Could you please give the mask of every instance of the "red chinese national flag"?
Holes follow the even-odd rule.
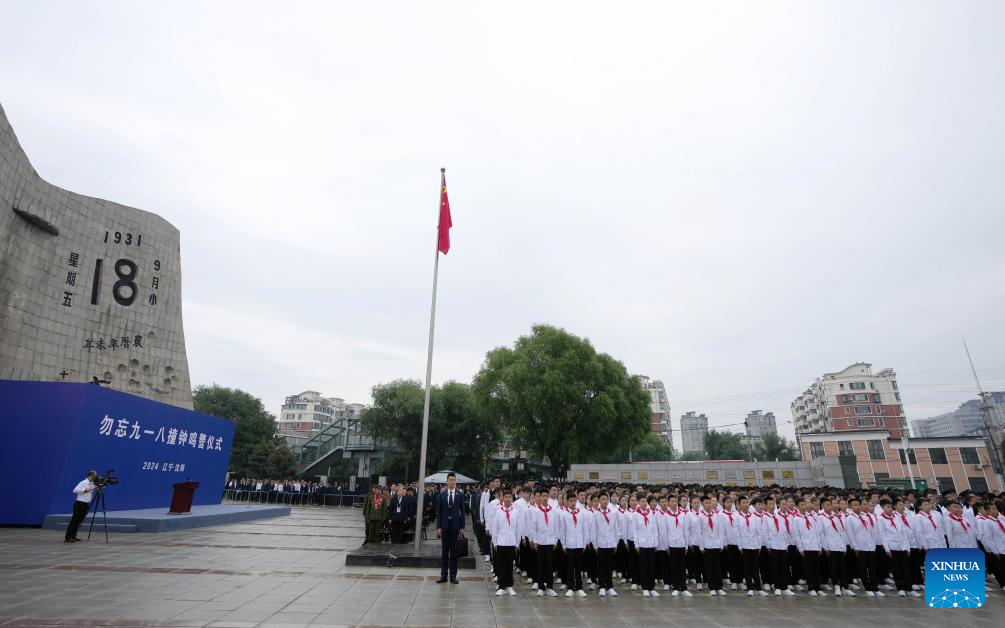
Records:
[[[441,198],[438,233],[438,251],[446,255],[450,248],[450,238],[449,231],[452,225],[451,215],[445,178],[445,174],[441,174]]]

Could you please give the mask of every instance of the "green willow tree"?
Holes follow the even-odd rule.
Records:
[[[621,362],[606,354],[598,353],[589,341],[552,326],[536,325],[530,334],[517,339],[513,347],[501,347],[489,351],[472,385],[476,402],[488,416],[497,417],[502,427],[520,447],[548,457],[553,467],[561,473],[573,462],[586,461],[605,455],[612,447],[639,445],[650,430],[651,414],[649,394],[642,388],[637,377],[630,376]]]

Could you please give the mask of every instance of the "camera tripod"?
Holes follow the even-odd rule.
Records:
[[[109,541],[107,523],[107,519],[106,502],[104,494],[104,484],[96,486],[96,493],[92,500],[92,513],[87,538],[89,541],[91,536],[99,506],[103,517],[103,525],[106,543],[110,542]]]

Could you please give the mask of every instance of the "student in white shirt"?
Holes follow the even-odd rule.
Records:
[[[792,517],[791,525],[795,542],[799,555],[802,560],[802,572],[805,578],[808,595],[814,597],[827,595],[821,590],[821,581],[819,565],[819,557],[821,549],[821,534],[822,528],[809,513],[809,501],[801,498],[798,505],[798,514]]]
[[[667,508],[662,519],[662,534],[661,545],[666,547],[668,556],[667,564],[669,584],[672,589],[671,596],[684,596],[689,597],[693,596],[687,589],[685,575],[685,562],[687,546],[687,516],[686,512],[678,508],[678,501],[676,496],[670,495],[667,500]]]
[[[76,537],[79,526],[86,517],[88,512],[95,487],[94,481],[97,477],[96,471],[92,470],[87,473],[84,480],[78,483],[73,490],[75,496],[75,500],[73,506],[71,519],[67,528],[64,542],[69,543],[79,542],[81,540]]]
[[[586,545],[588,524],[586,512],[580,508],[576,493],[570,490],[566,496],[566,508],[558,511],[558,537],[562,544],[566,557],[566,571],[563,575],[563,583],[567,585],[566,597],[588,597],[583,588],[582,574],[583,570],[583,553]]]
[[[828,497],[824,497],[820,503],[822,510],[822,516],[817,519],[821,529],[822,546],[825,556],[831,585],[836,596],[844,595],[854,597],[854,592],[848,587],[849,583],[846,568],[845,551],[848,544],[847,535],[843,519],[834,512],[832,500]]]
[[[977,548],[976,533],[973,526],[963,515],[963,509],[959,502],[954,501],[947,504],[950,513],[946,521],[946,535],[949,548]]]
[[[924,499],[917,503],[918,511],[913,519],[918,523],[912,524],[921,549],[926,550],[946,547],[944,527],[944,519],[940,512],[933,509],[931,501]]]
[[[598,575],[599,595],[616,597],[618,593],[613,587],[613,579],[612,575],[614,566],[613,562],[614,552],[619,543],[619,535],[617,515],[617,510],[611,507],[608,493],[602,491],[599,495],[598,506],[594,513],[592,531],[592,540],[598,554]]]
[[[493,532],[492,541],[495,551],[495,568],[497,579],[497,596],[507,595],[514,596],[517,594],[513,588],[513,566],[515,551],[520,539],[520,516],[517,510],[513,507],[512,494],[508,489],[502,492],[502,502],[496,511],[489,515]]]
[[[738,586],[743,580],[742,563],[739,546],[739,526],[742,521],[735,508],[732,497],[723,494],[720,513],[723,527],[723,534],[724,546],[722,556],[723,571],[730,582],[730,590],[737,590]]]
[[[754,596],[756,592],[764,597],[768,594],[763,590],[759,566],[759,556],[763,543],[761,522],[764,516],[756,514],[759,509],[763,509],[763,503],[760,498],[753,499],[755,510],[751,512],[748,503],[748,498],[744,495],[739,495],[738,500],[739,523],[738,538],[739,548],[742,554],[742,570],[743,580],[747,590],[747,596]]]
[[[556,597],[558,593],[554,591],[554,571],[553,551],[558,538],[557,532],[558,526],[557,512],[548,503],[548,492],[538,490],[535,494],[538,499],[537,509],[530,509],[528,528],[533,548],[537,554],[536,576],[538,587],[538,596],[545,596]]]
[[[776,597],[783,595],[790,596],[796,595],[788,587],[788,571],[787,556],[792,536],[790,519],[773,512],[774,500],[769,498],[762,523],[765,532],[764,537],[769,554],[769,559],[771,571],[771,580]]]
[[[705,582],[703,554],[700,549],[701,535],[700,523],[698,519],[698,513],[701,509],[701,496],[695,495],[690,498],[690,507],[687,512],[687,534],[689,546],[686,558],[689,576],[692,582],[696,583],[696,590],[701,591]]]
[[[863,511],[861,501],[853,496],[848,502],[851,513],[846,519],[846,525],[845,529],[848,539],[849,545],[855,556],[856,568],[862,586],[868,597],[885,597],[884,593],[878,589],[878,578],[877,565],[875,559],[876,537],[875,526],[876,522],[869,512]]]
[[[899,595],[904,598],[910,588],[909,566],[910,532],[899,516],[894,512],[893,503],[887,498],[879,501],[883,512],[877,525],[880,531],[881,541],[885,552],[890,559],[895,585]],[[917,592],[911,591],[914,597],[918,597]]]
[[[698,527],[700,531],[700,550],[703,555],[703,565],[705,578],[710,595],[727,595],[723,589],[721,552],[725,544],[725,534],[721,515],[713,510],[712,498],[705,496],[701,499],[702,507],[697,516]]]
[[[655,553],[658,542],[658,530],[655,515],[650,509],[646,496],[640,492],[638,499],[638,507],[634,516],[630,521],[631,534],[634,541],[635,549],[638,555],[640,588],[644,597],[658,597],[659,593],[655,591]]]
[[[998,506],[1005,506],[1005,499],[998,502],[987,504],[985,514],[977,519],[979,526],[983,527],[983,541],[986,557],[986,571],[994,575],[998,585],[1005,592],[1005,515],[1001,514]]]

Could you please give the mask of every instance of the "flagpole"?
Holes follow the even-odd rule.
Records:
[[[429,332],[428,339],[426,372],[419,468],[419,486],[417,492],[417,499],[416,526],[414,544],[416,552],[420,550],[423,521],[428,429],[429,420],[431,389],[431,377],[437,289],[439,251],[439,238],[440,226],[438,218],[437,231],[437,242],[434,251],[434,269]],[[437,199],[442,198],[442,192],[445,180],[445,168],[441,168],[441,182]],[[440,215],[438,200],[438,216]]]

